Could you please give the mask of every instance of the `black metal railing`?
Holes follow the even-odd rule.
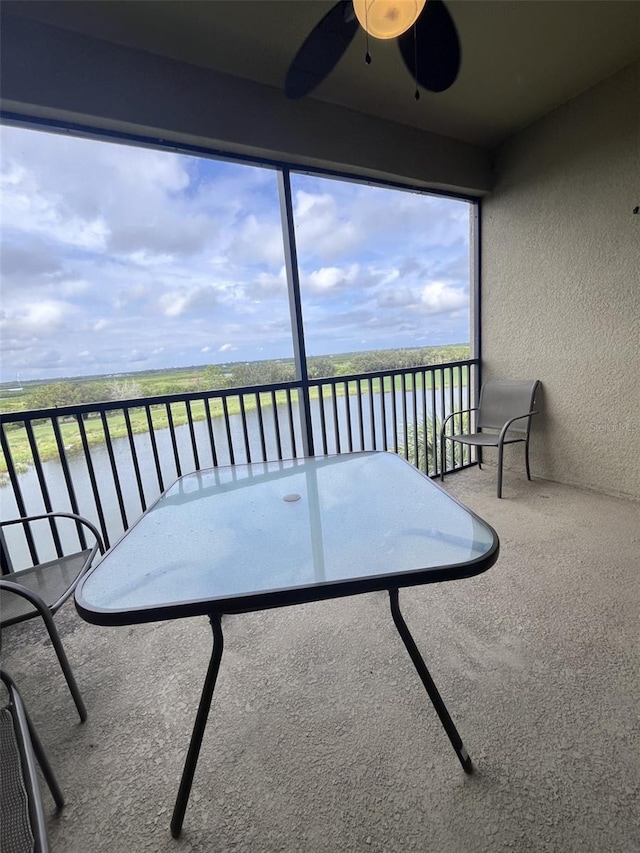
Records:
[[[443,467],[438,438],[442,419],[454,411],[472,407],[478,380],[478,360],[370,373],[257,386],[77,405],[0,415],[0,440],[4,462],[1,493],[3,518],[55,510],[69,510],[91,519],[100,529],[107,545],[120,535],[174,479],[188,472],[219,465],[368,450],[389,450],[399,453],[432,477]],[[445,470],[459,469],[474,462],[469,448],[449,449]]]

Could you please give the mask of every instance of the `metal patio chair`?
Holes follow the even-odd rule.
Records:
[[[497,497],[502,498],[503,463],[504,445],[518,442],[525,442],[525,461],[527,478],[531,480],[529,460],[529,441],[532,415],[539,413],[534,410],[536,393],[540,384],[540,380],[490,380],[482,385],[478,407],[453,412],[443,420],[441,435],[441,480],[444,480],[446,455],[445,448],[447,440],[477,447],[479,465],[482,461],[482,448],[487,447],[498,447],[498,464]],[[478,412],[476,420],[477,432],[446,435],[447,423],[457,416],[474,411]]]
[[[58,810],[64,806],[64,799],[36,731],[30,720],[15,683],[6,672],[0,670],[0,678],[8,695],[8,700],[0,709],[0,754],[2,769],[0,776],[0,849],[5,853],[25,853],[31,851],[46,853],[49,849],[43,803],[38,780],[36,760],[48,785]]]
[[[86,519],[73,513],[61,512],[50,512],[0,522],[0,545],[2,561],[2,574],[0,578],[0,629],[36,617],[42,617],[82,722],[87,719],[87,712],[59,635],[52,617],[73,593],[80,578],[89,568],[98,552],[105,553],[100,534],[93,524]],[[8,525],[22,525],[32,564],[31,567],[15,571],[4,530]],[[44,562],[40,562],[32,527],[35,521],[49,527],[57,558]],[[77,530],[77,539],[80,550],[64,554],[58,526],[60,519],[72,519]],[[86,530],[96,542],[87,545]]]

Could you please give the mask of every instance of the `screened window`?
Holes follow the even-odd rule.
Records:
[[[107,376],[111,387],[100,391],[113,399],[132,395],[132,374],[182,370],[144,390],[165,392],[295,379],[294,349],[277,168],[3,125],[1,133],[3,195],[2,210],[2,382],[5,391],[27,382]],[[470,202],[321,176],[294,173],[290,176],[305,345],[310,375],[404,366],[467,357],[470,334],[470,224],[473,206]],[[454,347],[439,358],[433,347]]]
[[[298,174],[292,176],[292,190],[307,354],[312,357],[353,353],[352,364],[376,369],[408,366],[407,361],[423,364],[428,352],[406,352],[447,344],[468,346],[470,329],[469,297],[470,291],[469,241],[471,206],[468,202],[398,190]],[[469,357],[462,350],[457,357]]]

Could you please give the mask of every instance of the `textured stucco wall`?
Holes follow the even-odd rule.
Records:
[[[543,414],[536,421],[532,441],[532,471],[541,477],[640,499],[640,216],[631,212],[640,202],[640,64],[634,64],[563,106],[512,138],[495,153],[495,191],[483,203],[482,266],[483,298],[482,321],[484,377],[539,377],[544,385],[542,397]],[[521,467],[519,448],[510,452],[510,465]]]

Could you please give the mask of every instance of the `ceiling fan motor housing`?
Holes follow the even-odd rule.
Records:
[[[426,0],[352,0],[356,16],[363,29],[374,38],[383,39],[391,39],[397,37],[412,27],[416,21],[425,5]]]

